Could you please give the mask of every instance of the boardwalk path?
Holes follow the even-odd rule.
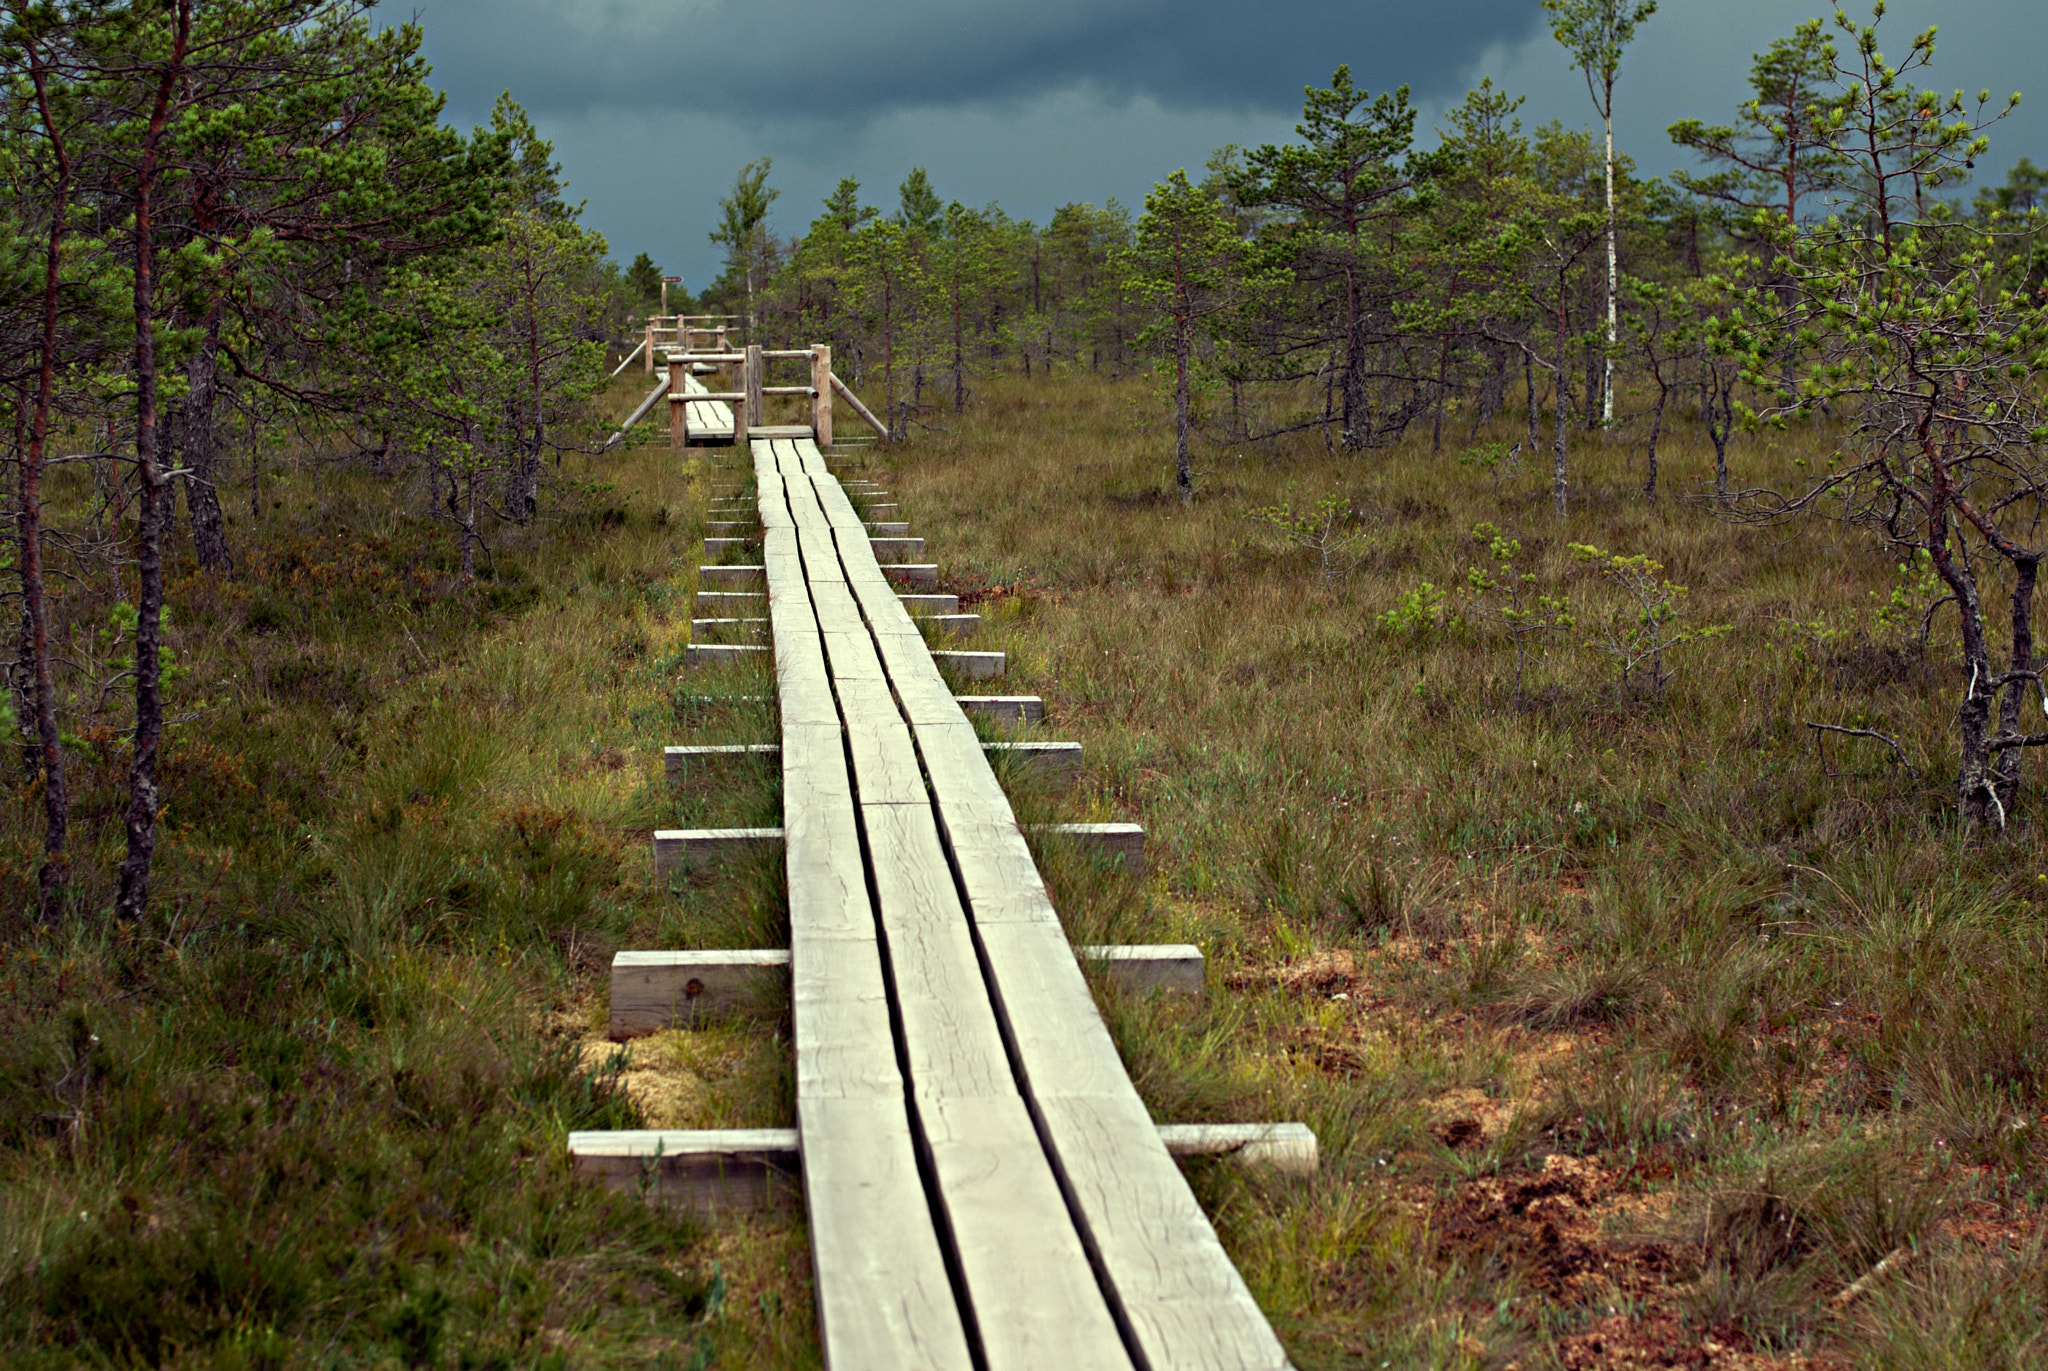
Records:
[[[824,1352],[834,1371],[923,1367],[1021,1371],[1284,1369],[1287,1357],[1203,1214],[1124,1069],[983,747],[874,550],[871,533],[812,440],[772,438],[750,443],[779,703],[801,1167]]]

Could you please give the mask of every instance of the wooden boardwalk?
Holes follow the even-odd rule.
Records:
[[[780,722],[800,1165],[825,1359],[835,1371],[917,1367],[1033,1371],[1285,1368],[1286,1355],[1198,1205],[1121,1062],[985,750],[876,551],[876,539],[810,439],[750,441]]]

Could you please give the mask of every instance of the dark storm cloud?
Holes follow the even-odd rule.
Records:
[[[604,108],[740,108],[856,126],[893,109],[1028,97],[1049,90],[1089,85],[1122,100],[1145,95],[1170,108],[1298,110],[1303,86],[1348,61],[1360,83],[1377,90],[1408,82],[1424,95],[1451,81],[1482,46],[1534,32],[1544,17],[1535,0],[1301,0],[1266,6],[1211,0],[1040,0],[992,5],[909,0],[877,5],[818,0],[430,0],[420,8],[435,72],[459,113],[472,115],[507,87],[535,113],[566,115]]]

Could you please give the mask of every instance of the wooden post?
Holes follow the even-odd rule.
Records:
[[[814,391],[813,408],[813,423],[816,445],[822,449],[829,448],[833,442],[832,396],[831,383],[831,347],[826,344],[813,344],[812,349],[811,384]]]
[[[737,460],[745,460],[748,449],[748,430],[753,421],[754,405],[745,399],[730,403],[733,419],[733,443]],[[755,369],[759,366],[758,349],[748,348],[740,365],[740,384],[734,388],[745,396],[758,396],[758,380]]]
[[[670,440],[672,449],[681,453],[687,446],[687,404],[676,403],[674,397],[684,394],[683,378],[686,371],[686,363],[672,359],[668,364],[669,385],[668,394],[669,398]]]
[[[654,353],[655,349],[654,334],[654,319],[651,315],[647,321],[644,344],[646,373],[651,376],[655,372]]]
[[[750,427],[765,424],[763,388],[763,374],[764,364],[761,347],[757,344],[749,344],[745,353],[743,388],[746,398],[747,423]]]

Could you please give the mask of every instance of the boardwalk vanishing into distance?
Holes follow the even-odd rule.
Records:
[[[670,401],[691,411],[671,428],[679,447],[694,435],[743,434],[735,470],[752,499],[716,514],[724,534],[758,531],[759,566],[710,568],[701,602],[739,642],[704,645],[703,661],[772,658],[780,740],[717,750],[779,760],[784,810],[781,828],[656,834],[658,867],[758,844],[780,844],[787,881],[791,939],[787,950],[623,952],[614,970],[614,1036],[647,1031],[723,1002],[723,990],[785,967],[796,1041],[795,1130],[577,1133],[569,1140],[579,1171],[714,1209],[775,1202],[778,1191],[799,1190],[811,1241],[824,1359],[836,1371],[923,1367],[1006,1371],[1286,1367],[1286,1355],[1182,1176],[1174,1153],[1238,1150],[1293,1169],[1314,1169],[1314,1139],[1300,1126],[1160,1128],[1132,1086],[968,708],[1036,716],[1035,699],[956,696],[940,665],[950,655],[957,674],[999,673],[1002,654],[934,654],[914,610],[952,612],[943,632],[970,630],[921,564],[880,560],[923,553],[870,487],[845,487],[827,467],[830,416],[804,434],[760,430],[758,350],[749,349],[739,390],[707,393],[672,352]],[[1127,971],[1132,985],[1169,986],[1194,949],[1082,949]],[[1074,835],[1142,861],[1142,833],[1127,824]],[[1069,743],[1027,757],[1057,770],[1078,759]],[[818,348],[812,399],[830,398],[829,354]]]

